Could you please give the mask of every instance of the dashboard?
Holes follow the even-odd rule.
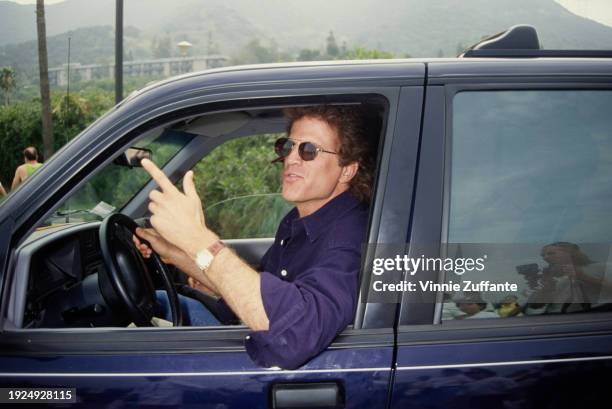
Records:
[[[11,288],[13,294],[8,316],[9,320],[17,328],[53,328],[114,326],[123,324],[114,315],[102,296],[98,284],[98,275],[105,268],[101,253],[98,233],[100,222],[54,227],[36,232],[18,249],[15,279]]]

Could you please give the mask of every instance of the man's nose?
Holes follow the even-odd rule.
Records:
[[[292,148],[290,152],[285,159],[286,164],[296,163],[300,163],[302,160],[299,155],[299,145],[295,144]]]

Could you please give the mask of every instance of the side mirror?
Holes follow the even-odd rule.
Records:
[[[112,162],[118,165],[131,168],[137,167],[141,167],[141,160],[146,158],[147,159],[152,160],[153,156],[152,151],[149,149],[144,148],[130,147],[123,153]]]

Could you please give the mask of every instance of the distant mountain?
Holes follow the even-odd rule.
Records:
[[[67,63],[68,51],[68,36],[71,36],[71,62],[78,62],[85,64],[107,63],[112,61],[114,54],[114,28],[110,26],[94,26],[96,27],[78,28],[70,32],[48,37],[47,44],[49,58],[48,63],[51,68]],[[10,44],[0,48],[0,66],[10,65],[23,75],[32,78],[38,75],[38,66],[37,43],[35,39],[18,44]],[[124,42],[129,48],[129,57],[136,59],[141,59],[149,57],[150,51],[140,45],[140,30],[127,26],[124,30]]]
[[[253,27],[249,18],[244,18],[240,12],[225,6],[225,1],[213,0],[209,1],[191,0],[130,0],[124,2],[124,25],[135,27],[143,31],[146,37],[161,36],[168,34],[173,36],[189,37],[191,42],[208,44],[208,32],[212,31],[212,40],[217,43],[222,42],[231,49],[238,48],[256,36],[264,38],[264,34]],[[93,26],[115,26],[115,0],[68,0],[61,3],[45,6],[47,29],[47,36],[51,37],[72,30]],[[10,2],[0,0],[0,45],[15,44],[36,39],[35,5],[20,5]]]
[[[210,48],[230,56],[255,38],[266,44],[275,44],[279,49],[296,54],[302,48],[323,49],[328,32],[332,29],[339,44],[345,43],[349,48],[359,45],[393,52],[398,56],[406,55],[417,56],[457,55],[458,48],[476,43],[482,36],[494,34],[520,23],[533,24],[537,29],[545,48],[612,49],[612,28],[572,14],[553,0],[263,0],[129,0],[124,3],[125,25],[134,27],[134,32],[126,38],[125,52],[138,59],[151,56],[156,42],[163,38],[170,38],[173,43],[186,39],[193,44],[192,54],[205,54]],[[51,67],[66,60],[66,32],[72,30],[73,45],[81,44],[81,51],[74,51],[72,61],[89,63],[112,60],[114,14],[115,0],[68,0],[62,3],[46,6],[47,24]],[[36,47],[35,7],[0,1],[0,47],[0,66],[14,64],[17,54],[21,65],[25,64],[24,52],[35,59]],[[90,26],[107,26],[104,30]]]
[[[337,39],[346,41],[349,45],[357,44],[401,54],[407,53],[413,56],[435,56],[440,49],[445,56],[455,55],[458,43],[467,46],[476,42],[484,36],[500,32],[515,24],[531,24],[537,28],[541,41],[546,48],[575,49],[612,49],[612,28],[572,14],[553,0],[333,0],[267,0],[254,2],[249,0],[232,0],[229,4],[260,27],[269,36],[277,39],[279,45],[286,47],[298,45],[314,47],[322,44],[329,30],[333,30]]]

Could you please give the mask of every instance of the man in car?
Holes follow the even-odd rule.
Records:
[[[151,161],[143,160],[142,164],[161,188],[150,193],[151,230],[137,229],[137,235],[148,240],[164,261],[174,264],[184,271],[204,289],[219,295],[243,322],[252,330],[245,342],[247,352],[257,365],[296,368],[326,348],[339,333],[352,321],[356,304],[361,247],[366,238],[367,208],[371,193],[373,166],[371,143],[363,110],[353,106],[317,106],[287,109],[289,137],[279,139],[275,145],[278,161],[282,161],[282,196],[296,207],[280,222],[274,243],[261,260],[261,273],[255,270],[221,242],[219,237],[207,227],[201,201],[196,192],[191,171],[184,176],[182,194]],[[146,256],[150,250],[141,244],[140,249]]]

